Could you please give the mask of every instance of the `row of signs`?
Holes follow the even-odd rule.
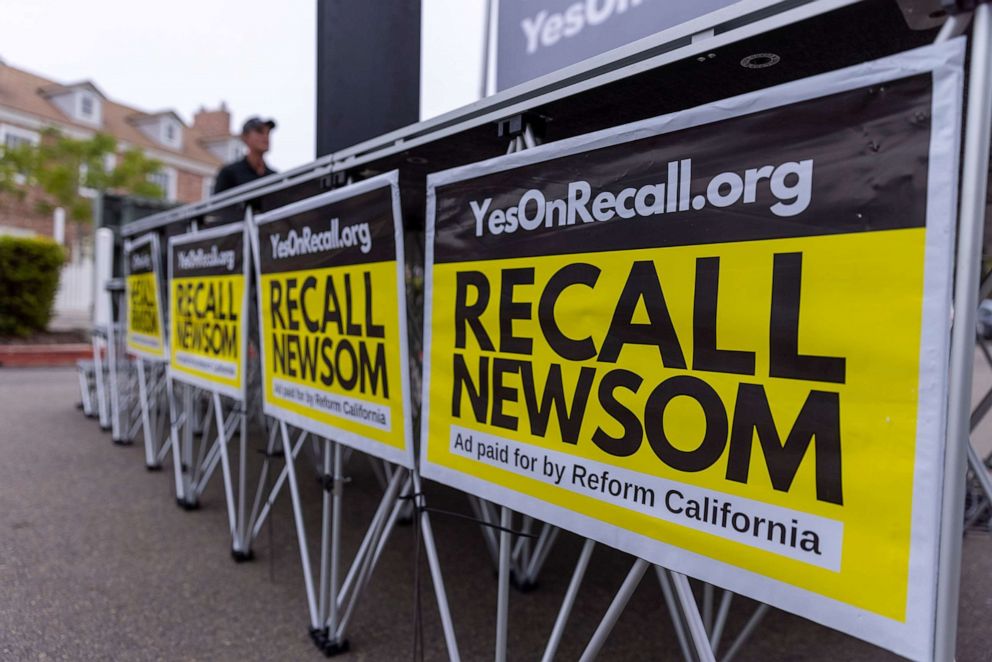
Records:
[[[404,254],[397,174],[390,173],[262,215],[252,223],[171,238],[168,245],[169,333],[164,332],[154,234],[128,246],[128,343],[135,355],[169,361],[171,378],[240,398],[244,393],[249,264],[254,263],[265,413],[407,467],[419,466],[423,475],[663,565],[837,628],[910,657],[927,658],[933,649],[941,465],[943,456],[962,74],[962,45],[950,42],[753,94],[440,173],[428,179],[422,440],[415,454],[411,413]]]

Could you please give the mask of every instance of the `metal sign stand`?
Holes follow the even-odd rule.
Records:
[[[395,526],[406,506],[406,502],[399,496],[413,490],[420,528],[450,658],[454,660],[460,659],[429,516],[426,512],[418,473],[398,466],[388,468],[386,489],[342,583],[340,580],[341,538],[341,516],[344,486],[347,481],[344,475],[343,445],[328,439],[322,439],[322,515],[319,577],[315,583],[295,463],[295,458],[307,433],[302,432],[294,448],[288,426],[284,421],[279,421],[279,432],[286,458],[286,473],[288,477],[310,617],[310,633],[316,645],[329,656],[350,650],[346,632],[356,606],[370,579]]]
[[[233,430],[232,426],[221,420],[217,426],[218,434],[211,437],[210,432],[215,412],[214,406],[206,406],[204,413],[200,413],[204,399],[201,389],[178,382],[181,399],[177,397],[177,383],[170,375],[167,379],[167,395],[170,413],[170,435],[173,459],[177,504],[185,510],[196,510],[199,506],[199,500],[220,459],[220,449],[221,431]]]
[[[118,305],[110,307],[119,311],[116,319],[112,320],[107,330],[107,353],[110,420],[113,444],[128,445],[132,443],[135,430],[132,404],[133,400],[130,386],[132,367],[127,355],[125,345],[125,308],[123,282],[119,279],[112,279],[105,284],[108,295]]]
[[[955,316],[951,340],[950,387],[938,567],[936,636],[934,658],[941,661],[954,660],[960,583],[961,543],[963,521],[960,510],[964,501],[967,457],[970,448],[971,400],[974,354],[975,313],[979,290],[981,249],[988,179],[992,98],[992,6],[984,2],[976,7],[973,18],[965,127],[955,280],[954,305]]]
[[[144,438],[146,469],[150,471],[160,471],[163,459],[170,448],[171,438],[166,429],[167,417],[163,415],[168,409],[166,394],[166,366],[160,362],[151,362],[141,357],[136,357],[136,363],[141,423]]]
[[[367,586],[397,521],[411,505],[399,497],[413,489],[416,510],[450,659],[456,660],[460,658],[432,530],[422,494],[419,473],[381,461],[384,492],[344,580],[340,583],[341,539],[341,515],[345,482],[344,463],[354,450],[332,440],[318,437],[302,429],[294,445],[288,422],[273,417],[275,425],[270,436],[268,458],[272,452],[274,438],[278,435],[285,459],[285,467],[277,479],[261,512],[249,528],[248,543],[257,536],[275,498],[284,482],[288,479],[310,617],[310,635],[316,645],[327,657],[348,651],[347,629],[359,599]],[[321,446],[319,453],[320,466],[318,475],[323,489],[321,522],[320,573],[315,583],[295,462],[308,436]],[[249,206],[246,211],[245,222],[249,232],[252,257],[256,266],[254,282],[259,283],[259,249],[257,245],[253,209]],[[260,497],[267,473],[267,460],[259,487]],[[370,457],[374,468],[378,461]]]
[[[110,431],[110,398],[108,392],[107,375],[104,363],[108,345],[106,327],[99,327],[94,329],[92,338],[95,388],[96,394],[96,411],[101,429]]]

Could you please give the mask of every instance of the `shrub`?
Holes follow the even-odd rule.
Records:
[[[36,331],[44,330],[51,316],[52,305],[58,288],[61,267],[65,260],[65,253],[62,247],[53,241],[45,238],[29,238],[0,236],[0,336],[27,336]]]

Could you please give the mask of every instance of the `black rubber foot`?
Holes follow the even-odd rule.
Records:
[[[162,465],[158,464],[154,465],[146,465],[146,470],[149,472],[159,472],[163,469]]]
[[[200,506],[198,501],[188,502],[181,498],[177,498],[177,505],[181,508],[186,511],[193,511],[198,510]]]
[[[111,426],[107,426],[101,425],[100,428],[102,431],[106,432],[111,430],[112,429]]]
[[[522,581],[517,578],[516,573],[511,572],[510,585],[519,592],[524,594],[532,592],[538,588],[538,582],[528,580]]]
[[[130,446],[134,444],[133,440],[123,439],[113,439],[113,444],[120,446]]]
[[[237,563],[242,563],[251,561],[255,558],[252,550],[248,550],[247,552],[232,549],[231,552],[232,559]]]
[[[329,642],[322,649],[326,657],[330,657],[350,651],[350,645],[348,639],[344,639],[339,641]]]
[[[328,637],[328,628],[318,629],[311,628],[309,631],[310,636],[318,650],[322,651],[326,657],[331,657],[346,652],[350,650],[350,645],[348,639],[336,640],[330,640]]]
[[[90,413],[88,414],[84,414],[85,417],[89,419],[97,419],[98,417],[98,415],[94,413]]]

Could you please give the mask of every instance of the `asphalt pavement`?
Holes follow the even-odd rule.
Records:
[[[147,473],[141,446],[120,447],[76,408],[78,383],[69,369],[0,370],[0,660],[322,660],[307,634],[307,604],[289,498],[284,494],[255,544],[255,561],[239,564],[232,562],[221,480],[214,478],[197,511],[187,512],[176,507],[170,471]],[[425,660],[445,659],[445,646],[425,563],[417,558],[413,526],[398,527],[353,618],[345,660],[414,660],[417,612]],[[496,581],[477,526],[458,518],[435,514],[433,521],[462,657],[466,660],[491,660],[495,634]],[[890,660],[896,656],[783,611],[771,610],[736,660]],[[539,660],[580,548],[581,540],[564,533],[553,550],[535,591],[511,593],[509,660]],[[680,660],[678,647],[657,581],[649,574],[635,593],[602,652],[603,660]],[[992,659],[992,537],[976,532],[965,537],[958,657],[962,662]],[[633,560],[624,554],[599,546],[595,552],[557,659],[577,659]],[[345,559],[355,551],[381,493],[367,462],[356,456],[349,465],[343,521]],[[320,489],[313,472],[301,471],[301,487],[312,543],[319,532]],[[465,496],[430,482],[425,489],[434,508],[469,514]],[[734,599],[724,641],[724,651],[757,605],[740,597]],[[992,373],[981,366],[976,391],[992,381]],[[979,429],[984,447],[992,445],[992,429]]]

